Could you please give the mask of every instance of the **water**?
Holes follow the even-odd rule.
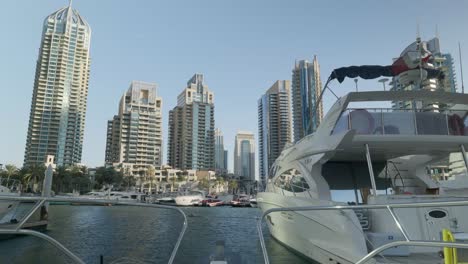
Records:
[[[104,256],[104,263],[167,263],[182,225],[182,217],[176,212],[171,210],[117,206],[110,207],[92,206],[67,206],[57,205],[50,207],[49,217],[51,219],[46,233],[59,241],[87,263],[99,263],[100,255]],[[241,208],[219,207],[213,208],[201,207],[183,208],[187,215],[189,224],[188,228],[178,252],[174,263],[207,264],[214,253],[216,241],[223,240],[225,244],[225,254],[229,263],[262,263],[263,259],[256,229],[255,217],[261,212],[255,208]],[[37,238],[24,236],[6,240],[0,241],[0,263],[70,263],[69,259],[48,243]],[[289,251],[269,236],[265,227],[266,243],[271,263],[309,263]]]

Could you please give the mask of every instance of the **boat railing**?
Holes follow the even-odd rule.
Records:
[[[391,242],[378,247],[374,249],[366,255],[361,258],[356,264],[363,264],[387,249],[397,246],[433,247],[463,248],[468,249],[468,243],[450,242],[427,240],[412,240],[405,228],[401,223],[398,216],[393,209],[400,208],[411,208],[432,207],[455,206],[468,206],[468,201],[442,201],[440,202],[428,202],[406,203],[394,204],[350,205],[311,206],[295,207],[271,208],[265,211],[257,221],[257,229],[265,264],[270,263],[262,229],[262,224],[266,216],[274,212],[298,212],[305,211],[346,210],[365,209],[369,210],[376,209],[384,209],[388,211],[392,218],[396,226],[403,236],[405,240]]]
[[[332,133],[337,134],[351,129],[355,129],[357,134],[362,135],[440,135],[463,136],[468,136],[468,112],[465,110],[449,109],[445,110],[423,109],[403,109],[381,108],[347,108],[340,116]]]
[[[169,259],[168,264],[172,264],[174,260],[188,225],[187,216],[181,209],[173,206],[168,206],[156,204],[144,203],[125,202],[114,200],[110,200],[70,198],[44,197],[34,197],[12,196],[0,196],[0,201],[4,200],[24,202],[35,202],[35,205],[30,210],[17,224],[12,227],[5,228],[0,225],[0,234],[9,235],[30,235],[45,240],[54,246],[76,263],[85,263],[83,260],[64,246],[58,241],[51,237],[43,233],[36,231],[23,228],[26,223],[35,213],[42,209],[47,202],[68,202],[80,204],[122,205],[127,206],[133,206],[151,208],[167,209],[176,211],[183,216],[183,225]]]

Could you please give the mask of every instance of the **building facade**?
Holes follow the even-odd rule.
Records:
[[[259,180],[262,187],[266,186],[266,182],[271,167],[282,151],[287,144],[292,142],[292,123],[290,99],[290,81],[284,80],[277,80],[258,101],[258,131],[259,173]]]
[[[301,60],[295,64],[292,75],[292,92],[294,140],[296,142],[302,138],[314,132],[319,125],[323,118],[323,106],[322,102],[319,102],[317,107],[317,100],[322,90],[322,86],[320,76],[320,70],[318,61],[315,55],[313,60],[311,63],[306,60]],[[315,109],[316,109],[316,113],[314,114]]]
[[[223,134],[219,128],[218,127],[215,131],[215,169],[217,174],[219,175],[223,175],[227,174],[227,168],[226,166],[227,164],[225,160],[225,154],[224,143]]]
[[[436,37],[426,42],[422,42],[421,45],[425,45],[426,49],[432,54],[427,63],[427,67],[441,70],[444,74],[445,77],[441,83],[438,79],[426,79],[421,82],[416,82],[404,83],[400,76],[393,77],[391,83],[391,89],[396,91],[401,90],[416,90],[420,89],[434,91],[457,92],[457,86],[454,63],[453,57],[448,53],[443,53],[440,48],[440,41],[438,37]],[[435,102],[411,101],[395,101],[391,103],[393,109],[422,109],[426,111],[438,111],[439,107],[444,107]],[[402,52],[402,55],[413,46],[417,45],[415,41]]]
[[[24,162],[25,166],[36,164],[44,164],[48,155],[55,155],[55,163],[60,166],[77,164],[81,162],[87,100],[90,65],[90,57],[89,53],[90,47],[91,29],[87,22],[81,17],[78,11],[69,6],[60,9],[48,16],[44,21],[40,50],[37,62],[25,151]]]
[[[236,135],[235,139],[234,160],[234,174],[243,180],[254,181],[256,180],[255,173],[255,148],[254,133],[250,132],[239,131]]]
[[[187,82],[187,87],[178,97],[177,106],[172,109],[169,113],[169,131],[168,154],[168,164],[174,168],[185,170],[187,169],[204,170],[215,170],[215,142],[214,127],[215,123],[214,116],[214,95],[204,82],[204,76],[201,74],[196,74]]]
[[[129,175],[143,175],[149,166],[158,167],[162,165],[163,156],[162,143],[163,145],[162,124],[162,99],[157,94],[157,85],[153,83],[148,83],[140,81],[133,81],[127,91],[122,97],[119,104],[119,112],[108,122],[105,160],[107,165],[114,166],[125,170]]]

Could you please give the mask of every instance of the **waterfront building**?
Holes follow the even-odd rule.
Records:
[[[54,12],[44,20],[40,47],[36,66],[36,70],[24,158],[24,165],[45,164],[47,155],[54,155],[57,166],[77,164],[81,162],[87,100],[90,65],[90,47],[91,29],[89,25],[78,12],[69,5]]]
[[[234,162],[234,174],[240,178],[241,180],[255,182],[255,146],[254,135],[252,132],[240,131],[235,136]]]
[[[215,131],[215,169],[217,174],[223,175],[227,173],[227,170],[225,158],[225,152],[223,138],[223,134],[219,128],[218,127]]]
[[[453,57],[448,53],[443,53],[440,48],[440,41],[438,37],[436,37],[426,42],[423,42],[422,45],[426,45],[427,50],[432,54],[428,61],[427,66],[435,69],[439,69],[443,72],[445,77],[441,83],[438,79],[427,79],[417,83],[412,82],[408,84],[402,82],[399,76],[393,77],[391,83],[391,90],[414,90],[421,89],[433,91],[457,92],[457,87],[454,63]],[[410,101],[392,101],[392,109],[422,109],[429,111],[437,111],[441,106],[436,102]],[[404,52],[417,44],[414,42],[406,48]]]
[[[129,175],[144,175],[146,171],[150,166],[157,167],[161,166],[163,157],[162,148],[163,141],[162,130],[162,98],[157,95],[157,84],[138,81],[132,81],[130,87],[120,100],[118,114],[108,121],[105,159],[106,165],[122,169]]]
[[[258,131],[259,173],[259,178],[260,184],[264,187],[268,178],[268,174],[272,165],[286,145],[292,141],[292,122],[290,101],[290,81],[286,80],[277,80],[258,101]]]
[[[319,125],[323,118],[323,107],[322,102],[319,102],[317,108],[317,100],[322,90],[322,85],[320,77],[320,70],[317,56],[315,56],[312,62],[305,60],[301,60],[295,64],[292,76],[292,93],[293,115],[294,139],[295,142],[308,135],[314,132]],[[314,112],[316,108],[316,113]]]
[[[204,82],[204,76],[201,74],[196,74],[188,81],[187,86],[177,99],[177,106],[172,109],[169,113],[169,131],[168,154],[168,162],[171,167],[184,170],[188,169],[203,170],[215,170],[215,164],[214,107],[214,95]]]

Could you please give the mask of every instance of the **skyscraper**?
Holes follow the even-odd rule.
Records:
[[[259,151],[259,176],[261,185],[265,186],[271,166],[278,157],[286,144],[292,141],[292,123],[290,101],[290,81],[284,80],[277,80],[258,101],[258,111]]]
[[[60,9],[48,16],[44,21],[40,48],[37,62],[25,151],[24,162],[26,166],[39,163],[45,163],[47,155],[53,155],[57,165],[71,165],[81,162],[83,139],[87,101],[90,60],[89,51],[90,47],[91,29],[87,23],[71,5]]]
[[[236,135],[235,139],[234,160],[234,174],[244,180],[255,181],[255,147],[254,136],[252,132],[247,132],[239,131]]]
[[[129,89],[122,97],[119,104],[119,112],[108,123],[106,149],[106,155],[105,159],[107,165],[124,167],[130,169],[130,174],[134,175],[141,174],[150,166],[159,167],[162,163],[162,143],[163,139],[162,134],[162,99],[157,94],[157,85],[153,83],[148,83],[140,81],[132,81]]]
[[[445,77],[441,83],[438,79],[428,79],[424,80],[420,83],[414,83],[404,84],[400,81],[400,77],[396,76],[392,78],[391,87],[392,90],[414,90],[421,89],[433,91],[457,92],[457,87],[454,64],[451,54],[442,52],[440,48],[440,42],[438,37],[436,37],[426,42],[422,42],[421,45],[425,45],[428,51],[430,51],[432,55],[429,59],[427,66],[433,68],[442,70]],[[427,111],[438,110],[441,106],[436,102],[410,101],[393,101],[393,109],[411,109],[415,108],[427,110]],[[413,42],[404,50],[402,54],[411,47],[416,45],[417,42]]]
[[[223,139],[223,135],[220,129],[218,127],[215,131],[215,168],[217,173],[220,174],[225,174],[227,173],[227,169],[225,159],[225,152]]]
[[[201,74],[196,74],[187,82],[187,87],[177,98],[177,106],[172,109],[169,113],[169,131],[168,154],[168,164],[174,168],[183,169],[208,170],[215,170],[215,164],[214,107],[214,95],[204,82],[204,76]]]
[[[323,107],[322,102],[319,102],[318,107],[316,107],[318,98],[322,90],[322,86],[320,76],[319,64],[316,56],[315,55],[312,64],[306,60],[302,60],[295,64],[292,76],[292,93],[293,115],[294,137],[294,141],[296,142],[302,138],[314,132],[322,120],[323,118]],[[314,114],[315,108],[318,111]]]

